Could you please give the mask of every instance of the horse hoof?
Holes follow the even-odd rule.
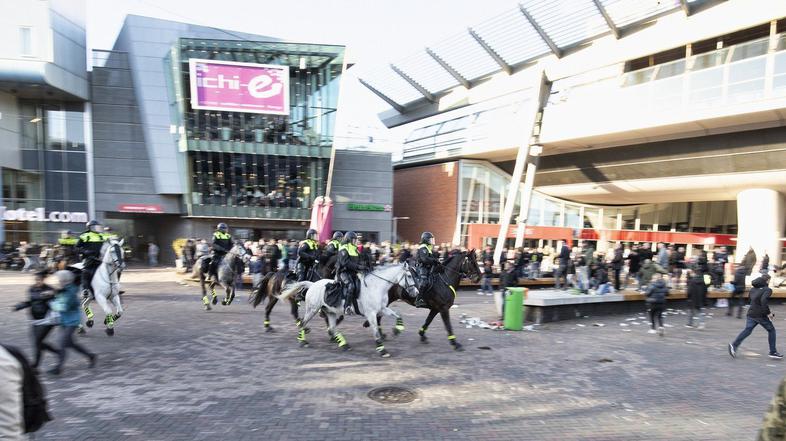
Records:
[[[425,335],[421,335],[420,338],[420,342],[426,344],[428,343],[428,339]]]
[[[92,328],[94,324],[94,321],[92,319],[88,319],[90,320],[87,320],[85,324],[86,324],[87,327]]]
[[[388,351],[383,349],[384,350],[380,351],[380,356],[383,358],[390,358],[391,356],[391,355]]]
[[[210,305],[209,304],[205,304],[204,306],[204,310],[206,311],[210,311],[212,309]]]
[[[399,329],[394,327],[392,330],[393,334],[396,336],[400,335],[402,333]]]
[[[114,334],[114,329],[112,328],[107,328],[105,331],[108,336],[113,336]]]
[[[346,352],[352,349],[351,348],[350,345],[346,344],[346,345],[340,347],[341,350],[345,352]]]
[[[461,344],[457,343],[455,343],[454,346],[454,350],[458,352],[463,352],[464,350],[463,346]]]
[[[271,333],[275,332],[273,328],[269,326],[268,325],[265,329],[266,334],[267,333]]]
[[[300,347],[303,348],[307,348],[309,345],[309,343],[305,341],[301,341],[300,343]]]

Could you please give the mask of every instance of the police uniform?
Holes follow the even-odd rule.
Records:
[[[83,290],[91,290],[91,282],[96,269],[100,266],[100,254],[105,238],[102,234],[94,231],[88,230],[81,234],[75,246],[77,250],[80,254],[84,261],[83,271],[81,277]]]
[[[333,237],[326,245],[321,255],[321,261],[322,265],[327,266],[330,260],[333,256],[337,256],[341,244],[340,242],[343,235],[339,232],[335,232]],[[333,274],[335,274],[335,268],[333,268]]]
[[[208,275],[217,275],[217,269],[220,262],[223,258],[232,248],[232,236],[227,232],[218,230],[214,232],[211,246],[212,250],[210,261]]]
[[[296,269],[298,282],[307,281],[305,280],[313,281],[312,271],[316,265],[318,261],[319,250],[317,242],[311,238],[309,233],[309,235],[305,240],[301,241],[297,253],[298,259]]]
[[[416,263],[419,279],[418,295],[416,301],[416,306],[420,307],[425,306],[424,297],[433,286],[433,282],[432,278],[436,268],[439,268],[439,260],[437,256],[433,251],[433,245],[430,243],[434,236],[428,232],[424,232],[421,238],[421,243],[417,251],[416,258]]]
[[[351,239],[345,238],[344,242],[339,247],[337,263],[337,278],[341,284],[346,298],[345,306],[349,313],[350,305],[354,305],[355,312],[359,313],[356,298],[360,288],[360,281],[357,273],[363,269],[360,260],[360,256],[357,248]],[[348,232],[348,237],[352,237]]]

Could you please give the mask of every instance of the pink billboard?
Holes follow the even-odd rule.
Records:
[[[191,105],[192,109],[203,109],[227,111],[283,115],[289,115],[289,67],[285,66],[198,59],[189,59],[190,71]]]

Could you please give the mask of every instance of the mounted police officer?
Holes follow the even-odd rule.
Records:
[[[358,272],[364,269],[360,259],[360,255],[356,246],[357,240],[357,234],[349,230],[344,236],[338,252],[336,275],[337,273],[337,279],[341,284],[344,293],[345,301],[345,314],[351,314],[353,305],[355,313],[360,314],[357,302],[357,298],[360,288],[360,281],[358,276]]]
[[[433,250],[434,240],[433,234],[429,232],[425,232],[421,234],[421,239],[416,256],[416,265],[419,278],[418,295],[415,302],[415,307],[427,307],[425,296],[433,286],[433,278],[435,273],[441,270],[441,266],[438,258],[436,254]]]
[[[306,239],[301,241],[297,253],[297,261],[296,270],[298,282],[307,281],[316,281],[319,277],[315,273],[316,266],[318,262],[319,255],[319,251],[317,239],[317,231],[314,229],[309,229],[306,234]]]
[[[213,236],[211,247],[212,252],[209,259],[208,278],[212,275],[217,277],[217,273],[218,265],[226,254],[231,250],[233,242],[231,235],[229,233],[229,229],[226,223],[221,222],[217,226]]]
[[[339,231],[335,231],[333,235],[331,240],[327,243],[321,254],[320,263],[324,266],[328,265],[330,260],[333,256],[337,256],[340,245],[343,238],[343,234]],[[334,264],[331,275],[335,275],[335,262]]]
[[[106,239],[102,232],[102,226],[97,220],[91,220],[86,224],[87,230],[81,234],[75,246],[83,261],[83,268],[81,276],[81,281],[83,297],[88,297],[92,291],[91,284],[95,271],[101,265],[101,249]]]

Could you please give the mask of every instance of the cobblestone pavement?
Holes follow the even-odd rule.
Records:
[[[272,318],[276,333],[263,333],[261,312],[246,305],[244,291],[230,307],[217,306],[211,313],[202,312],[197,288],[178,284],[175,276],[163,271],[132,271],[124,275],[126,313],[118,323],[115,337],[107,337],[98,326],[80,341],[100,355],[98,367],[90,371],[82,357],[70,353],[64,374],[58,378],[43,376],[55,419],[35,437],[39,440],[342,440],[394,439],[399,440],[742,440],[753,439],[775,388],[784,373],[784,364],[766,357],[766,334],[758,328],[742,347],[742,357],[732,361],[724,347],[742,327],[743,321],[725,317],[719,309],[703,331],[684,328],[685,315],[668,315],[666,336],[648,335],[642,320],[624,321],[637,315],[584,318],[536,327],[536,332],[509,332],[464,327],[457,322],[460,313],[491,319],[491,298],[478,296],[472,291],[461,292],[453,313],[456,333],[467,351],[453,352],[438,318],[429,330],[430,344],[420,344],[417,331],[426,313],[403,304],[393,306],[403,313],[408,328],[402,336],[388,338],[387,347],[394,357],[385,360],[376,356],[372,335],[351,317],[341,327],[354,350],[342,353],[330,342],[319,323],[312,327],[310,348],[299,349],[287,308],[277,307]],[[30,350],[26,314],[9,312],[9,306],[22,299],[28,276],[0,273],[0,340]],[[396,385],[417,390],[418,398],[410,404],[380,404],[366,397],[371,388]],[[777,327],[785,328],[786,307],[777,305]],[[44,369],[55,361],[49,353],[44,357]]]

